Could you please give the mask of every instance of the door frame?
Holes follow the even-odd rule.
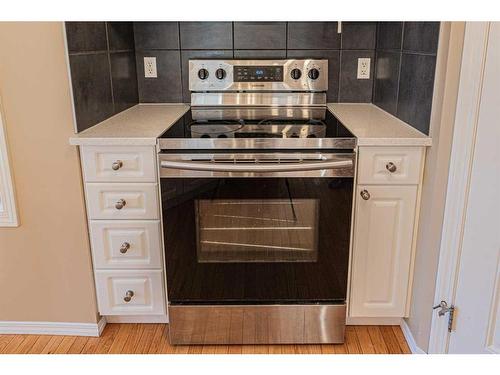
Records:
[[[471,174],[479,115],[480,105],[487,51],[490,22],[466,22],[457,106],[455,117],[446,199],[439,256],[439,260],[434,300],[435,306],[443,299],[450,305],[454,303],[466,216]],[[432,318],[428,353],[444,354],[448,352],[448,347],[450,335],[448,331],[448,317],[438,317],[438,313],[433,313]]]
[[[9,158],[6,130],[2,108],[1,97],[0,100],[0,227],[15,227],[19,226],[18,214],[17,209],[15,193],[12,174],[11,165]]]

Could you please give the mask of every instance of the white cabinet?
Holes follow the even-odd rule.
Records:
[[[161,227],[160,203],[156,165],[156,152],[154,146],[81,146],[81,155],[88,216],[98,309],[101,315],[136,323],[159,322],[166,322],[166,300],[163,252],[163,239]]]
[[[416,230],[419,197],[425,151],[424,147],[359,147],[359,152],[354,212],[350,278],[349,318],[399,318],[407,316],[414,255],[414,237]]]
[[[379,186],[357,185],[357,194],[355,224],[356,232],[353,245],[350,311],[351,317],[401,317],[405,315],[407,288],[409,281],[415,207],[417,191],[417,186]]]

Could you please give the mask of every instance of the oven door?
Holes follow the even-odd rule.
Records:
[[[168,293],[170,304],[251,304],[277,304],[344,303],[346,298],[354,167],[354,153],[271,154],[160,154],[159,159],[161,179]]]

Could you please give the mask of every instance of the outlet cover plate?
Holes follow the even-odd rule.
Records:
[[[156,57],[144,57],[144,74],[145,78],[157,78],[157,72]]]
[[[370,79],[370,72],[371,58],[358,58],[358,60],[357,79]]]

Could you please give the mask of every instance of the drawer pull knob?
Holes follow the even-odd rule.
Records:
[[[125,297],[123,298],[126,303],[127,301],[127,303],[131,301],[132,297],[134,296],[134,292],[132,290],[128,290],[126,293]]]
[[[394,173],[397,169],[396,165],[392,162],[388,162],[386,165],[386,168],[389,172]]]
[[[369,192],[366,190],[362,190],[360,193],[361,197],[365,200],[369,200],[371,196]]]
[[[118,160],[114,162],[113,161],[112,168],[115,172],[116,171],[120,169],[123,165],[122,161],[120,160]]]
[[[129,250],[130,246],[131,245],[127,242],[125,242],[121,245],[120,250],[120,251],[123,255],[124,254]]]
[[[126,201],[124,199],[120,199],[120,200],[116,202],[115,207],[116,209],[120,210],[126,205]]]

